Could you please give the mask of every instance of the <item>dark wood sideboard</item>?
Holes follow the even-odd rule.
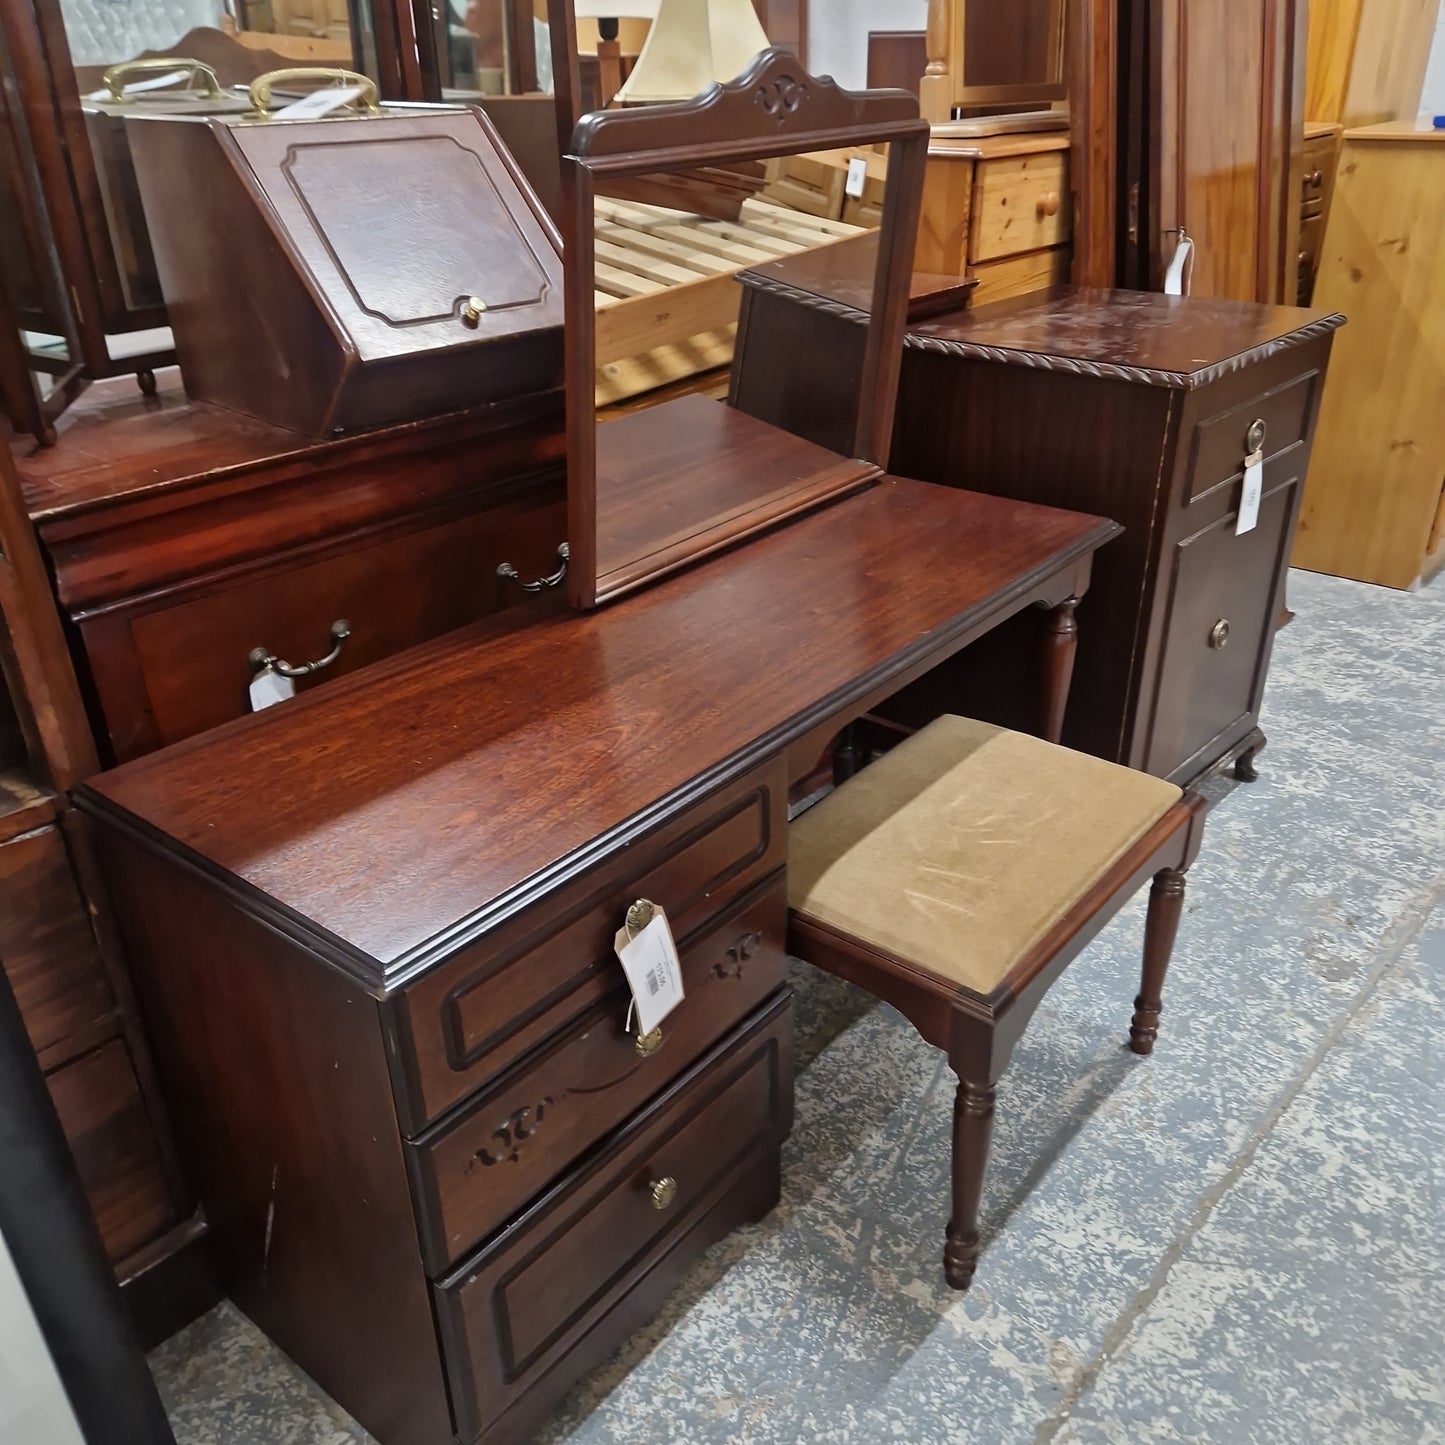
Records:
[[[709,1241],[770,1209],[779,1191],[779,1148],[791,1125],[790,999],[783,978],[787,796],[843,726],[1022,609],[1057,608],[1087,590],[1094,552],[1119,530],[1103,519],[889,478],[596,613],[503,614],[257,716],[228,724],[96,778],[80,792],[119,912],[186,1163],[201,1195],[230,1295],[322,1386],[386,1445],[527,1439],[572,1381],[647,1317]],[[652,1037],[628,1032],[628,992],[610,946],[630,904],[644,896],[665,908],[681,945],[687,998]],[[1035,673],[1066,689],[1067,669],[1053,649]]]
[[[1187,784],[1236,758],[1245,777],[1264,741],[1257,722],[1333,335],[1345,318],[1336,313],[1146,293],[1065,287],[909,324],[889,467],[897,474],[1114,517],[1126,532],[1100,556],[1092,592],[1083,607],[1075,684],[1062,738],[1068,745]],[[747,294],[732,385],[736,404],[775,423],[819,438],[855,364],[858,300],[834,277],[826,287],[808,269],[782,262],[741,275]],[[1012,726],[1028,726],[1034,714],[1028,663],[1042,618],[1023,617],[888,704],[888,721],[915,728],[943,711],[960,709]],[[1250,429],[1263,422],[1264,489],[1257,527],[1235,535]],[[818,360],[807,368],[790,367],[788,358],[804,348]],[[972,549],[975,539],[959,536],[960,556]]]

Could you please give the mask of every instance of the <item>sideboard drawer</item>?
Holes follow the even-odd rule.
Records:
[[[977,167],[970,221],[971,230],[970,259],[979,262],[1055,246],[1070,239],[1072,206],[1068,186],[1068,154],[1056,151],[981,161]]]
[[[612,992],[622,974],[612,946],[631,902],[647,897],[665,910],[677,939],[699,930],[751,887],[784,865],[786,853],[786,762],[779,758],[705,799],[677,820],[637,843],[620,861],[593,871],[549,895],[545,907],[533,909],[406,989],[392,1005],[405,1086],[397,1104],[405,1133],[412,1137],[454,1103],[491,1079]]]
[[[641,1050],[635,1031],[625,1029],[631,996],[618,971],[619,985],[545,1050],[535,1054],[434,1138],[407,1147],[416,1187],[424,1257],[429,1271],[438,1272],[499,1225],[781,986],[785,978],[786,886],[780,876],[760,886],[681,951],[686,997],[660,1027],[661,1042],[651,1053]]]
[[[1190,470],[1189,501],[1196,501],[1243,473],[1250,428],[1257,419],[1265,424],[1263,451],[1266,463],[1304,441],[1315,413],[1316,389],[1323,378],[1316,372],[1293,378],[1263,395],[1253,394],[1245,401],[1199,423],[1194,436],[1194,463]],[[1241,384],[1248,385],[1249,377],[1244,377]]]
[[[1192,761],[1232,730],[1247,732],[1258,709],[1268,652],[1261,655],[1259,639],[1274,625],[1276,580],[1282,576],[1291,510],[1300,481],[1297,475],[1270,487],[1269,472],[1256,528],[1240,537],[1235,534],[1237,512],[1232,505],[1219,519],[1177,544],[1174,555],[1170,622],[1154,694],[1154,721],[1145,769],[1159,776],[1194,777]]]
[[[299,684],[304,690],[475,620],[517,600],[521,594],[506,590],[495,575],[499,562],[511,561],[525,577],[550,572],[566,524],[560,486],[547,483],[514,490],[511,495],[459,514],[452,510],[427,527],[358,538],[343,549],[284,557],[232,580],[210,580],[160,598],[138,600],[78,621],[115,761],[125,761],[219,725],[249,712],[250,654],[258,646],[295,665],[324,657],[333,646],[331,624],[345,619],[352,630],[334,663]]]
[[[586,1336],[606,1333],[607,1315],[647,1276],[646,1288],[675,1281],[715,1236],[739,1221],[728,1212],[729,1197],[749,1190],[758,1174],[774,1168],[770,1155],[791,1126],[791,1000],[785,994],[768,1012],[716,1050],[661,1099],[631,1121],[602,1153],[560,1181],[532,1210],[436,1290],[437,1310],[460,1439],[472,1439],[546,1374],[550,1396],[591,1364]]]

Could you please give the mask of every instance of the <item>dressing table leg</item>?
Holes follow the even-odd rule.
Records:
[[[1050,610],[1047,624],[1044,657],[1041,735],[1047,742],[1060,743],[1077,648],[1078,628],[1075,614],[1079,599],[1070,596]]]
[[[840,786],[853,777],[858,771],[861,759],[856,724],[849,724],[840,735],[833,751],[832,760],[833,764],[834,786]]]

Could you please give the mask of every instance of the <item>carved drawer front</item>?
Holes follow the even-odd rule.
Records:
[[[115,759],[122,762],[219,725],[248,712],[253,650],[261,649],[296,667],[336,653],[335,659],[296,685],[301,691],[466,624],[514,601],[517,594],[503,591],[495,576],[498,563],[510,561],[527,577],[552,569],[558,540],[565,528],[564,506],[556,490],[538,488],[522,491],[492,506],[323,556],[293,559],[248,575],[231,586],[192,591],[163,605],[141,602],[122,612],[83,619],[80,626]],[[339,644],[333,626],[349,623],[349,635]]]
[[[497,1240],[436,1289],[437,1308],[460,1438],[470,1440],[547,1374],[549,1395],[595,1362],[586,1335],[605,1335],[609,1313],[627,1314],[628,1294],[638,1284],[654,1300],[719,1233],[767,1207],[771,1194],[743,1215],[728,1203],[742,1194],[755,1195],[758,1176],[776,1169],[776,1149],[791,1125],[791,999],[787,995],[725,1043],[616,1135],[602,1151],[563,1179]]]
[[[779,875],[751,893],[701,936],[684,942],[681,950],[686,998],[654,1034],[643,1040],[624,1028],[631,996],[618,970],[618,987],[539,1054],[535,1054],[438,1135],[408,1148],[417,1188],[424,1254],[429,1270],[439,1271],[500,1224],[598,1140],[666,1084],[781,985],[785,976],[786,887]]]
[[[1169,627],[1154,694],[1154,722],[1145,770],[1163,776],[1192,777],[1195,759],[1208,751],[1217,755],[1233,742],[1224,735],[1247,732],[1258,709],[1278,605],[1275,591],[1285,563],[1289,515],[1300,479],[1283,468],[1273,480],[1269,467],[1257,527],[1242,536],[1235,535],[1236,508],[1178,543],[1173,554]]]
[[[117,1033],[114,998],[103,967],[90,920],[72,874],[69,856],[60,829],[52,825],[15,838],[0,848],[0,963],[17,998],[33,1048],[47,1072]]]
[[[404,1081],[397,1104],[405,1133],[413,1137],[428,1123],[613,992],[622,976],[612,945],[630,903],[645,897],[665,909],[677,939],[695,934],[748,889],[784,865],[786,849],[786,771],[780,758],[711,796],[678,819],[548,896],[546,901],[417,981],[392,1004]]]
[[[1318,372],[1292,378],[1262,395],[1255,393],[1241,403],[1201,421],[1195,431],[1188,498],[1193,503],[1242,477],[1246,454],[1250,451],[1250,429],[1257,422],[1264,422],[1263,452],[1267,464],[1303,442],[1315,407],[1320,379]]]
[[[1059,245],[1070,238],[1072,210],[1068,186],[1068,163],[1065,151],[1050,152],[980,161],[977,167],[971,215],[970,259],[975,263]]]

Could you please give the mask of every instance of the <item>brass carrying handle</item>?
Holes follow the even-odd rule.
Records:
[[[264,647],[258,646],[249,653],[248,660],[253,672],[260,673],[268,668],[285,678],[296,679],[312,675],[328,667],[337,661],[341,655],[344,645],[351,635],[351,627],[347,620],[337,620],[331,625],[329,632],[334,644],[329,652],[322,658],[298,665],[291,664],[279,658]]]
[[[380,114],[378,86],[369,77],[347,69],[330,67],[297,67],[270,71],[256,78],[249,87],[250,104],[255,112],[262,115],[270,110],[273,87],[299,81],[328,81],[340,86],[361,86],[362,92],[355,102],[370,114]]]
[[[522,581],[519,573],[513,565],[507,562],[500,564],[497,569],[498,580],[514,582],[524,593],[536,593],[559,586],[566,577],[570,558],[569,543],[564,542],[559,545],[557,552],[560,564],[556,571],[530,582]]]
[[[189,78],[199,81],[199,92],[208,98],[219,99],[223,94],[223,89],[214,70],[203,62],[184,58],[151,57],[122,62],[112,65],[103,73],[102,82],[117,102],[134,103],[136,97],[126,93],[125,80],[140,74],[159,74],[184,72]]]

